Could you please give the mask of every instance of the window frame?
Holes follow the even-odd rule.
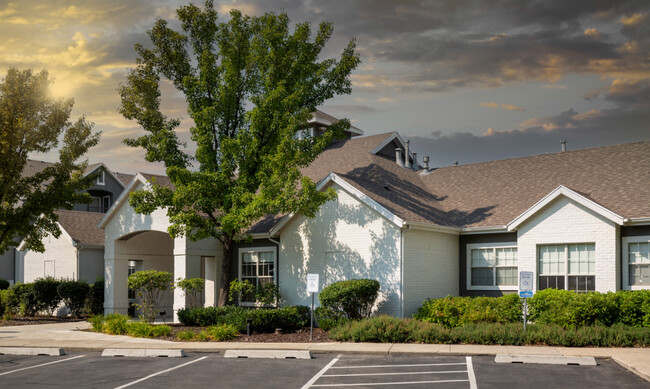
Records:
[[[467,244],[466,251],[466,290],[484,290],[507,291],[518,291],[519,273],[519,251],[517,246],[517,242],[504,242],[502,243],[479,243]],[[493,249],[495,254],[495,261],[493,267],[494,270],[493,275],[493,285],[472,285],[472,277],[471,273],[472,269],[472,262],[471,251],[478,249]],[[513,248],[517,249],[517,257],[516,261],[517,275],[517,284],[513,285],[496,285],[496,270],[498,267],[496,264],[496,250],[501,248]],[[502,266],[505,267],[514,267],[512,266]]]
[[[105,171],[103,170],[101,170],[101,174],[97,177],[96,184],[99,185],[104,186],[105,184]]]
[[[273,260],[274,270],[272,278],[275,285],[278,285],[278,261],[277,246],[259,246],[257,247],[244,247],[238,249],[238,267],[237,272],[239,281],[242,281],[242,270],[243,254],[248,253],[256,253],[272,251],[274,256]],[[238,303],[241,306],[250,306],[254,307],[261,306],[263,305],[258,302],[243,302],[240,297]],[[255,278],[259,280],[260,276],[256,274]],[[264,278],[270,278],[265,276]],[[250,277],[244,277],[247,278],[252,278]],[[259,267],[259,261],[258,264]]]
[[[622,290],[646,290],[650,289],[650,285],[630,285],[629,280],[629,245],[632,243],[650,243],[650,234],[645,236],[637,236],[623,237],[622,240],[621,271],[623,279],[622,286]]]
[[[569,276],[575,276],[577,277],[582,276],[589,277],[594,276],[594,291],[597,291],[596,284],[597,279],[596,262],[596,242],[572,242],[568,243],[554,243],[536,244],[536,250],[537,290],[544,290],[540,288],[541,282],[540,277],[547,276],[564,276],[564,288],[559,290],[575,291],[569,288]],[[594,249],[594,274],[569,274],[569,245],[593,245]],[[540,248],[546,246],[564,246],[564,274],[542,274],[540,266],[541,265]],[[577,291],[579,293],[593,292],[590,290],[585,291]]]

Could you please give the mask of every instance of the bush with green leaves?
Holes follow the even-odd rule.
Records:
[[[95,315],[103,315],[104,311],[103,305],[104,301],[104,282],[103,278],[98,278],[92,285],[87,299],[86,308],[89,313]]]
[[[116,335],[126,335],[128,331],[129,321],[129,316],[115,313],[105,315],[104,321],[102,327],[102,332],[109,334]]]
[[[55,310],[61,302],[61,298],[58,293],[57,289],[60,283],[60,281],[52,277],[37,278],[33,284],[33,288],[34,294],[39,306],[46,311],[49,316],[52,316]]]
[[[650,327],[650,290],[624,291],[601,293],[597,292],[579,293],[563,290],[548,289],[537,292],[528,302],[530,309],[530,320],[539,324],[553,324],[569,328],[574,328],[598,324],[609,326],[616,324],[621,324],[639,327],[643,326]]]
[[[86,299],[90,291],[90,286],[85,281],[65,280],[61,280],[57,288],[58,294],[66,306],[70,309],[72,316],[79,317],[83,312]]]
[[[226,341],[231,340],[236,338],[238,334],[237,328],[231,325],[227,324],[223,324],[217,325],[210,326],[202,331],[197,336],[199,340],[204,341],[208,340],[217,341]]]
[[[517,294],[510,294],[500,297],[468,297],[448,296],[444,298],[436,299],[427,299],[418,310],[414,317],[418,319],[434,323],[440,324],[448,328],[458,327],[471,323],[512,323],[522,321],[522,301]]]
[[[199,307],[200,297],[205,287],[205,280],[202,278],[197,278],[183,279],[179,278],[176,283],[175,287],[183,290],[189,301],[188,308],[194,308]]]
[[[0,290],[5,290],[9,288],[10,286],[10,282],[4,279],[0,278]]]
[[[412,319],[402,319],[386,316],[379,316],[359,321],[352,321],[332,329],[328,332],[329,339],[341,341],[364,342],[406,343],[410,342],[419,343],[454,344],[458,343],[492,345],[540,345],[574,347],[646,347],[650,345],[650,328],[640,328],[616,324],[610,327],[602,326],[588,326],[576,328],[566,328],[555,325],[530,324],[524,333],[521,323],[471,323],[464,326],[448,328],[438,324]]]
[[[42,308],[38,301],[34,292],[33,283],[17,283],[12,288],[16,298],[19,303],[19,314],[26,316],[33,316],[41,310]]]
[[[323,307],[317,307],[314,312],[314,319],[319,328],[323,329],[325,331],[329,331],[330,329],[345,323],[349,320],[339,311],[335,311],[331,309]]]
[[[86,320],[91,324],[91,327],[92,331],[97,332],[102,332],[104,323],[106,319],[104,315],[94,315],[90,317]]]
[[[137,271],[130,275],[127,282],[128,288],[135,290],[140,301],[137,305],[143,312],[143,317],[146,322],[152,323],[155,319],[159,309],[160,301],[164,292],[170,289],[173,285],[173,277],[171,273],[163,271],[153,270]]]
[[[0,290],[0,316],[5,317],[12,317],[20,312],[20,302],[18,298],[15,293],[13,288],[9,288],[11,289]]]
[[[178,317],[180,322],[189,326],[206,326],[226,324],[232,325],[238,332],[242,333],[246,332],[247,320],[248,318],[252,319],[251,325],[253,330],[257,332],[273,332],[276,328],[280,328],[288,332],[297,330],[306,326],[309,322],[310,317],[309,312],[309,307],[303,306],[286,306],[281,308],[269,309],[250,309],[242,307],[232,306],[224,307],[206,307],[190,309],[182,309],[178,311]]]
[[[367,279],[353,279],[349,280],[336,282],[325,287],[319,294],[319,299],[322,306],[333,311],[342,313],[347,318],[353,320],[357,320],[371,316],[371,312],[379,293],[380,285],[378,281]]]
[[[152,338],[164,336],[169,336],[171,333],[171,327],[167,325],[153,325],[153,324],[140,321],[135,322],[129,322],[127,325],[127,335],[134,337],[148,338]]]

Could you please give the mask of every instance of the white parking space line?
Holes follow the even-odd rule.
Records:
[[[116,389],[120,389],[128,387],[136,384],[156,376],[175,370],[202,360],[207,358],[207,356],[205,356],[194,360],[177,366],[155,373],[147,376],[132,382],[126,384],[115,388]]]
[[[54,361],[37,365],[21,368],[6,372],[0,373],[0,377],[1,376],[17,372],[26,370],[40,367],[55,364],[80,358],[86,356],[84,355],[80,355],[73,357]]]
[[[322,369],[315,375],[304,385],[300,388],[302,389],[306,389],[312,387],[314,383],[315,382],[333,365],[340,359],[341,355],[342,354],[339,354]]]
[[[395,382],[363,383],[358,383],[330,384],[320,384],[312,385],[312,387],[339,387],[362,386],[375,386],[398,385],[403,385],[424,384],[447,383],[464,382],[468,382],[468,380],[436,380],[434,381],[414,381],[410,382],[406,381]]]
[[[384,376],[403,375],[426,374],[438,374],[467,373],[467,370],[462,370],[458,371],[433,371],[411,372],[406,372],[384,373],[360,373],[346,374],[342,374],[322,375],[322,377],[342,377],[365,376]]]
[[[377,368],[400,367],[414,367],[437,366],[449,366],[466,365],[466,363],[463,362],[459,363],[448,363],[426,364],[412,364],[390,365],[386,364],[380,365],[353,366],[337,366],[331,368],[333,369],[346,369],[369,368]]]
[[[477,385],[476,378],[473,367],[472,357],[468,356],[466,358],[467,365],[467,369],[470,385],[470,389],[477,389]]]

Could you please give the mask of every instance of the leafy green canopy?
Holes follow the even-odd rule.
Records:
[[[68,122],[74,100],[54,100],[47,91],[50,83],[46,70],[34,75],[31,70],[21,71],[11,68],[0,84],[0,253],[18,244],[17,238],[23,237],[29,250],[44,252],[42,238],[50,233],[57,237],[61,235],[56,223],[58,218],[54,211],[60,208],[71,209],[75,203],[91,201],[88,195],[82,192],[94,180],[92,176],[83,177],[87,162],[78,160],[99,141],[100,134],[91,134],[92,124],[80,118],[74,123]],[[58,146],[59,138],[63,133],[63,144],[59,151],[59,161],[28,178],[22,175],[29,155],[35,153],[44,153]]]
[[[177,10],[182,31],[173,30],[165,20],[158,19],[149,33],[152,49],[136,44],[138,55],[137,66],[129,72],[126,84],[120,88],[121,112],[127,119],[136,120],[146,132],[145,136],[125,141],[128,145],[145,148],[147,161],[164,163],[175,190],[153,183],[152,190],[132,193],[130,201],[137,212],[147,214],[160,207],[166,208],[171,224],[168,232],[173,236],[186,234],[192,241],[214,236],[224,244],[224,270],[229,269],[231,244],[246,238],[246,232],[255,221],[266,215],[293,212],[313,217],[319,206],[335,196],[333,191],[319,192],[311,179],[301,176],[300,169],[310,164],[335,136],[339,136],[351,125],[346,119],[332,125],[319,137],[296,137],[296,132],[306,128],[311,112],[335,95],[351,93],[349,74],[361,62],[352,39],[344,50],[340,59],[319,59],[320,55],[333,30],[332,23],[321,23],[313,36],[309,23],[298,23],[291,33],[286,13],[267,13],[260,17],[250,17],[233,10],[228,21],[220,22],[211,0],[202,8],[190,4]],[[165,79],[185,96],[189,115],[194,125],[190,130],[192,140],[196,145],[195,155],[188,155],[176,132],[181,121],[165,117],[160,108],[160,85]],[[230,271],[223,271],[221,302],[225,301]]]

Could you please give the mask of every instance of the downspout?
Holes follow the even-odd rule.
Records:
[[[405,227],[400,228],[400,317],[404,319],[404,235]]]
[[[79,275],[80,261],[79,262],[80,255],[80,245],[76,242],[74,242],[73,245],[76,251],[76,279],[74,273],[73,275],[73,280],[78,281],[79,279]]]

